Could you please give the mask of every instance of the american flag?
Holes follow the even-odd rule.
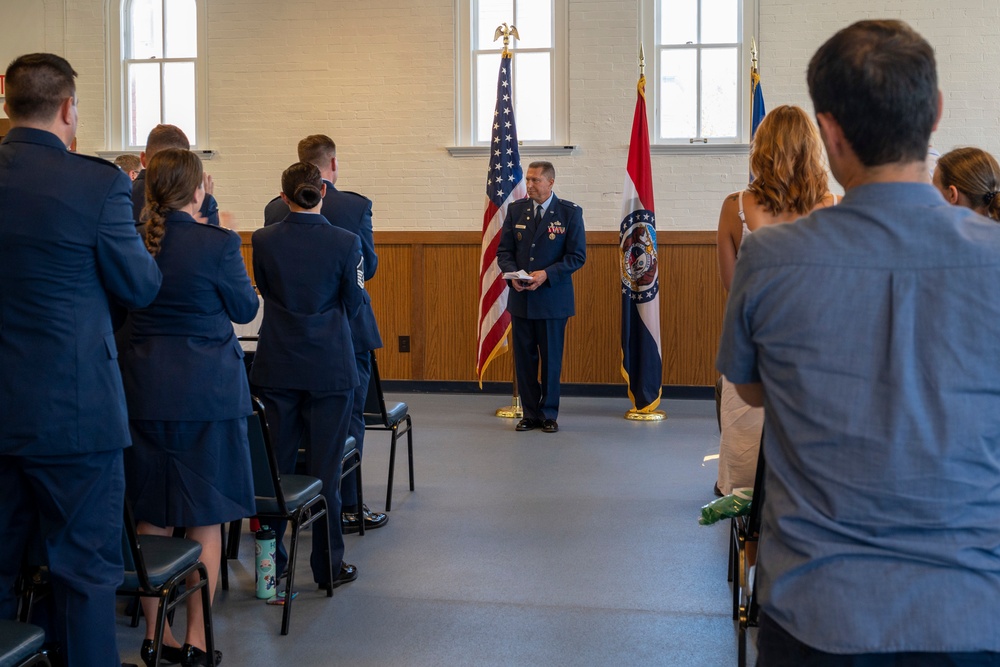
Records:
[[[511,327],[507,305],[508,287],[497,264],[496,253],[504,220],[510,203],[526,196],[526,188],[520,162],[514,115],[510,70],[512,65],[510,54],[505,52],[501,57],[491,141],[491,155],[486,187],[486,200],[483,220],[479,288],[479,308],[476,370],[480,385],[487,366],[498,355],[506,351],[508,334]]]

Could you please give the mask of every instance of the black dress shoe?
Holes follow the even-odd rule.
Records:
[[[364,519],[365,531],[381,527],[387,523],[388,517],[386,513],[382,512],[374,512],[369,509],[368,506],[363,504],[361,515]],[[344,512],[342,515],[342,529],[343,533],[348,534],[359,532],[359,525],[360,521],[358,513]]]
[[[541,428],[543,432],[548,433],[554,433],[558,431],[558,425],[556,419],[547,419],[542,422]]]
[[[356,566],[342,561],[338,573],[335,577],[332,587],[336,588],[346,583],[352,582],[358,578],[358,570]],[[319,589],[326,589],[326,584],[319,584]]]
[[[525,418],[519,421],[515,427],[515,430],[520,432],[533,430],[542,424],[537,420]]]
[[[185,652],[181,647],[175,647],[163,645],[160,651],[160,663],[175,664],[180,663],[184,660]],[[154,663],[154,647],[153,640],[145,639],[142,643],[140,651],[140,659],[146,667],[156,667],[156,663]]]
[[[214,667],[220,664],[222,660],[222,653],[218,650],[214,650],[214,660],[203,650],[186,643],[182,648],[185,653],[184,657],[181,663],[183,667]]]

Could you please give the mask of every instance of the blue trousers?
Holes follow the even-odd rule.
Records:
[[[315,392],[304,390],[266,388],[260,387],[258,396],[264,405],[267,423],[281,474],[294,474],[299,446],[306,450],[307,474],[321,480],[329,511],[329,523],[321,518],[313,524],[312,551],[310,561],[315,583],[325,584],[331,564],[336,578],[344,556],[345,546],[340,525],[341,508],[340,481],[343,445],[346,440],[353,397],[352,390],[340,392]],[[279,545],[276,556],[277,574],[283,573],[287,562],[287,552]],[[285,521],[275,527],[278,545],[282,544]],[[330,551],[325,550],[329,534]]]
[[[116,645],[115,592],[123,580],[122,536],[123,526],[124,479],[122,449],[85,454],[56,456],[0,456],[0,533],[5,541],[4,557],[0,559],[0,617],[11,619],[15,617],[16,603],[13,587],[27,548],[39,541],[42,547],[39,555],[49,566],[55,610],[51,618],[32,619],[47,630],[47,640],[59,642],[67,667],[119,667],[121,663]]]
[[[512,316],[514,358],[518,389],[525,418],[535,420],[557,419],[560,400],[560,380],[564,341],[564,335],[567,319],[529,319]],[[541,381],[539,382],[539,364],[541,368]]]
[[[371,375],[371,359],[370,352],[366,350],[362,352],[356,352],[355,358],[359,382],[353,393],[353,405],[350,418],[349,435],[355,438],[359,453],[363,456],[364,438],[365,434],[364,415],[365,404]],[[349,511],[359,511],[357,499],[357,487],[355,475],[351,474],[342,480],[340,488],[343,508]]]

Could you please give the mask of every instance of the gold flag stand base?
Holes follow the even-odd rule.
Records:
[[[624,416],[626,420],[657,422],[662,421],[667,419],[667,415],[662,411],[643,412],[635,409],[630,409]]]
[[[514,395],[512,399],[512,405],[498,408],[495,413],[495,417],[506,418],[523,418],[523,413],[519,396]]]

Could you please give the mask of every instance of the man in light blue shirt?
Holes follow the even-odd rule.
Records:
[[[918,34],[899,21],[865,21],[842,30],[821,47],[809,64],[808,83],[833,174],[847,191],[841,205],[819,210],[795,223],[760,229],[743,244],[728,304],[717,366],[751,404],[765,405],[766,500],[759,559],[761,606],[759,665],[863,665],[1000,664],[1000,312],[1000,226],[963,208],[948,206],[928,181],[925,151],[941,110],[933,50]]]

